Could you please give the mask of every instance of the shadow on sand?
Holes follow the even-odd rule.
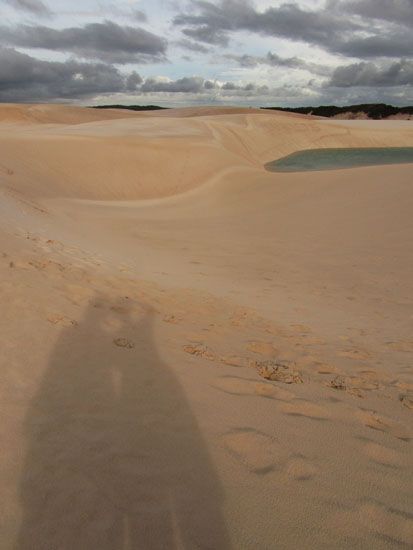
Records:
[[[172,371],[159,357],[153,338],[153,312],[139,305],[128,305],[131,300],[110,301],[101,297],[88,310],[79,326],[64,329],[54,351],[40,387],[28,411],[25,424],[28,447],[21,480],[22,524],[15,550],[115,550],[197,548],[225,549],[230,547],[222,513],[222,490],[196,422],[180,385]],[[135,347],[127,348],[127,341]]]

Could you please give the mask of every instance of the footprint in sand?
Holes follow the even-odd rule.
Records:
[[[411,438],[411,434],[405,426],[397,422],[378,414],[374,411],[363,409],[361,409],[356,413],[359,420],[366,426],[375,430],[384,432],[404,441],[409,441]]]
[[[276,382],[281,382],[287,384],[299,384],[303,383],[303,379],[300,373],[295,370],[295,363],[287,364],[276,361],[261,361],[255,363],[255,366],[259,375],[264,379]]]
[[[332,388],[336,390],[343,391],[357,397],[364,397],[363,391],[372,391],[381,389],[382,387],[378,381],[378,380],[373,377],[365,378],[366,377],[348,376],[350,377],[342,376],[336,376],[325,385]]]
[[[234,458],[245,466],[250,471],[259,474],[265,474],[274,470],[279,462],[284,458],[282,449],[278,442],[273,438],[265,434],[252,429],[245,428],[232,431],[224,435],[222,439],[225,448]]]
[[[397,543],[411,547],[413,544],[413,515],[394,508],[390,509],[381,504],[373,502],[361,505],[359,512],[359,518],[362,524],[370,530],[379,535]]]
[[[47,317],[48,322],[52,324],[59,325],[65,327],[74,327],[78,325],[77,321],[74,320],[64,315],[56,314],[52,314]]]
[[[244,379],[239,377],[225,376],[220,378],[219,378],[214,382],[213,387],[231,395],[250,396],[259,396],[274,399],[288,401],[295,398],[295,394],[277,387],[269,383],[258,383],[253,380]]]
[[[182,347],[186,353],[212,361],[216,360],[216,356],[208,347],[201,343],[194,344],[188,344]]]
[[[133,349],[135,346],[135,344],[126,338],[121,337],[113,340],[113,343],[118,347],[124,348],[127,349]]]
[[[322,421],[330,419],[330,415],[328,410],[314,403],[308,401],[300,400],[296,400],[291,403],[284,403],[280,405],[279,410],[284,413],[291,416],[295,416],[304,417],[316,420],[320,420]]]

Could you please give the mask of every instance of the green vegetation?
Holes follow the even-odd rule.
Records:
[[[168,108],[154,105],[121,105],[115,104],[113,105],[105,105],[93,106],[90,108],[101,109],[124,109],[136,111],[148,111],[166,109]]]
[[[359,104],[357,105],[353,105],[340,107],[336,106],[302,107],[295,108],[269,107],[264,107],[263,109],[277,110],[326,117],[332,117],[346,113],[351,113],[355,114],[360,113],[365,113],[370,119],[384,119],[390,116],[401,114],[413,115],[413,106],[397,107],[385,104]]]

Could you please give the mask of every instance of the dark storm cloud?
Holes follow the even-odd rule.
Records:
[[[369,18],[377,19],[409,26],[413,25],[413,0],[330,0],[327,6],[328,9],[332,9]]]
[[[290,3],[268,8],[262,12],[258,12],[253,6],[249,0],[220,0],[216,2],[201,0],[191,0],[192,9],[178,15],[174,19],[174,24],[183,27],[183,33],[202,42],[221,45],[228,44],[229,32],[241,30],[323,45],[328,45],[333,42],[338,33],[353,31],[361,28],[360,24],[339,16],[332,10],[309,11],[301,8],[297,5]]]
[[[266,56],[253,56],[245,54],[241,55],[228,54],[222,57],[226,59],[232,60],[239,64],[241,67],[248,68],[252,68],[261,65],[268,65],[274,67],[284,67],[296,69],[306,70],[314,74],[322,76],[327,76],[331,74],[331,69],[326,66],[306,61],[297,57],[285,58],[269,51]]]
[[[413,55],[413,33],[407,28],[413,26],[413,0],[330,0],[323,8],[316,10],[305,9],[293,3],[285,3],[275,7],[270,7],[263,11],[257,11],[249,0],[191,0],[191,9],[177,15],[174,20],[174,24],[181,27],[184,34],[200,42],[224,46],[228,44],[231,33],[238,31],[245,31],[297,41],[302,41],[321,47],[327,51],[353,57],[397,57]]]
[[[25,11],[30,12],[33,14],[42,16],[51,14],[51,12],[45,3],[40,0],[6,0],[8,4],[12,5],[14,8]]]
[[[172,81],[161,81],[151,78],[147,79],[141,87],[141,92],[159,92],[182,93],[198,93],[202,91],[204,86],[204,79],[200,77],[186,77]]]
[[[59,30],[44,26],[20,25],[14,28],[0,27],[0,39],[3,44],[29,48],[38,48],[73,53],[83,58],[98,59],[112,63],[141,63],[161,61],[165,61],[166,41],[162,38],[139,27],[121,26],[108,20],[103,23],[94,23],[88,24],[83,27],[72,27]]]
[[[340,67],[335,70],[327,86],[347,88],[350,87],[383,87],[406,86],[413,86],[413,61],[406,60],[402,60],[381,67],[371,62],[367,63],[363,62]]]
[[[140,75],[135,72],[124,75],[114,66],[102,63],[80,62],[73,60],[62,62],[40,60],[10,48],[0,48],[0,102],[14,101],[23,102],[91,98],[97,95],[123,93],[127,94],[170,93],[198,94],[209,93],[213,90],[229,92],[233,95],[250,95],[255,93],[268,94],[268,88],[264,86],[258,87],[253,84],[240,85],[229,82],[221,84],[199,77],[187,77],[169,81],[149,78],[144,81]]]
[[[380,34],[363,38],[354,37],[353,39],[344,41],[338,41],[336,45],[332,45],[331,50],[350,57],[366,58],[381,57],[396,57],[413,56],[413,35],[412,31],[403,31],[399,30],[396,34],[394,31],[388,32],[384,31]]]
[[[136,72],[125,77],[113,66],[101,63],[83,63],[72,60],[61,62],[39,60],[10,48],[0,48],[0,101],[40,101],[56,99],[75,99],[94,96],[99,94],[135,91],[137,86],[143,81]]]

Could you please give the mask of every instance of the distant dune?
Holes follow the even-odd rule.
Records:
[[[108,120],[133,117],[135,113],[128,111],[115,110],[109,109],[104,112],[97,110],[75,107],[64,105],[63,106],[51,104],[0,104],[0,122],[44,124],[68,124],[66,125],[80,124],[102,120]]]
[[[0,105],[0,324],[2,425],[0,466],[2,535],[0,546],[6,550],[151,548],[282,549],[406,548],[413,544],[411,509],[412,478],[413,340],[412,335],[413,277],[413,164],[301,173],[269,173],[263,164],[303,149],[349,147],[413,147],[413,126],[407,121],[333,120],[276,111],[209,106],[146,112],[84,108],[62,105]]]

